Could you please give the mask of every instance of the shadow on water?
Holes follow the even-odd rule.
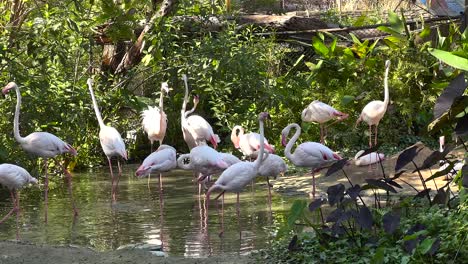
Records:
[[[114,250],[126,244],[147,243],[154,244],[161,239],[164,251],[173,256],[200,257],[218,255],[228,255],[247,254],[255,250],[267,247],[270,239],[284,221],[286,212],[289,208],[287,201],[277,194],[273,194],[273,211],[270,215],[267,202],[267,189],[264,181],[256,183],[255,193],[250,192],[250,185],[241,194],[241,204],[240,219],[236,218],[236,194],[225,194],[224,221],[221,217],[221,200],[217,203],[211,200],[207,227],[205,226],[204,209],[205,202],[204,195],[198,197],[198,187],[192,180],[192,172],[176,171],[163,175],[163,192],[160,196],[157,174],[152,176],[149,190],[146,179],[138,179],[133,176],[136,166],[126,165],[119,183],[116,203],[111,205],[111,185],[109,172],[104,168],[85,173],[73,173],[73,190],[80,216],[74,218],[65,182],[55,179],[49,194],[49,216],[48,223],[44,224],[44,210],[42,190],[34,186],[20,192],[21,212],[19,228],[20,240],[42,244],[63,245],[71,244],[93,248],[100,251]],[[0,240],[16,239],[15,216],[0,226]],[[0,216],[5,215],[12,206],[7,190],[0,190]],[[223,223],[225,232],[220,235]]]

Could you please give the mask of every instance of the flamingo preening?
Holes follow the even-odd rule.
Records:
[[[209,205],[210,195],[213,191],[217,190],[221,190],[221,193],[214,199],[217,199],[227,191],[236,192],[237,194],[237,212],[239,216],[239,192],[258,175],[259,169],[263,161],[264,151],[264,119],[269,118],[269,114],[265,112],[259,113],[260,145],[260,151],[257,158],[254,162],[245,161],[234,164],[225,170],[219,177],[216,181],[209,189],[206,194],[206,201],[207,199],[206,207],[208,212]]]
[[[260,134],[253,132],[248,133],[244,134],[245,132],[243,127],[237,125],[232,129],[231,134],[231,140],[235,147],[238,149],[249,159],[257,157],[260,146]],[[268,143],[267,139],[264,139],[264,144],[265,150],[269,153],[274,153],[274,148]]]
[[[121,169],[120,162],[118,157],[121,157],[125,160],[127,160],[127,154],[124,142],[119,132],[113,127],[105,125],[104,123],[95,98],[92,86],[93,85],[93,81],[90,77],[87,82],[90,94],[92,99],[93,105],[100,128],[99,137],[102,149],[108,160],[108,162],[112,180],[112,188],[111,192],[112,200],[115,201],[116,190],[118,185],[119,178],[121,173]],[[111,157],[117,157],[117,161],[119,173],[117,179],[115,179],[112,168]]]
[[[163,82],[161,85],[160,97],[159,102],[159,107],[154,107],[148,106],[147,110],[142,111],[141,116],[142,114],[142,125],[144,130],[147,134],[151,144],[151,153],[153,149],[153,141],[159,141],[159,145],[162,145],[166,132],[167,124],[167,116],[163,109],[163,102],[164,92],[169,93],[169,88],[167,82]]]
[[[194,111],[198,102],[198,97],[194,97],[194,108],[191,110],[186,112],[186,107],[188,99],[188,84],[187,77],[184,73],[183,78],[185,86],[185,92],[184,99],[181,111],[181,123],[183,134],[184,139],[190,149],[194,148],[195,146],[206,145],[206,141],[210,141],[214,148],[216,149],[217,145],[220,141],[220,140],[217,134],[214,134],[213,130],[210,124],[202,117],[198,115],[187,115]]]
[[[373,152],[363,156],[359,157],[363,152],[364,154],[364,150],[360,150],[362,151],[357,152],[355,156],[355,161],[354,161],[356,166],[364,166],[374,164],[384,160],[385,159],[385,155],[382,153]]]
[[[389,101],[388,76],[389,70],[391,63],[389,59],[385,63],[384,91],[384,101],[376,100],[369,102],[363,109],[358,119],[357,118],[356,126],[362,121],[366,122],[369,127],[369,147],[372,147],[372,126],[375,125],[375,134],[374,145],[377,145],[377,136],[378,126],[380,121],[383,117],[387,109]]]
[[[319,171],[324,167],[327,166],[342,158],[327,147],[319,143],[313,142],[306,142],[301,144],[297,147],[293,153],[291,153],[292,148],[295,143],[299,137],[301,133],[301,129],[299,125],[294,122],[286,127],[282,131],[282,144],[286,147],[284,152],[286,157],[296,166],[310,168],[311,170],[313,180],[312,189],[312,197],[315,198],[315,173]],[[287,138],[292,127],[296,129],[296,131],[292,138],[287,143]]]
[[[159,148],[148,156],[139,167],[135,173],[137,177],[149,176],[150,173],[155,172],[159,173],[159,177],[160,189],[162,189],[162,177],[161,173],[169,171],[177,167],[176,156],[176,150],[171,146],[163,144],[159,146]]]
[[[48,159],[50,158],[54,159],[61,168],[68,179],[68,187],[75,216],[79,214],[75,204],[72,193],[71,179],[71,175],[66,168],[56,161],[55,157],[61,154],[69,153],[74,156],[77,155],[77,151],[70,145],[51,133],[45,132],[34,132],[25,137],[21,137],[19,130],[19,117],[22,97],[19,88],[15,82],[10,82],[2,89],[2,93],[6,94],[11,90],[16,90],[17,102],[15,110],[14,123],[14,137],[15,139],[27,153],[43,158],[45,165],[45,181],[44,185],[45,195],[45,222],[47,222],[48,196]]]
[[[306,107],[302,112],[301,117],[304,122],[314,122],[319,123],[320,127],[320,143],[324,144],[324,141],[327,133],[326,131],[327,127],[335,123],[346,119],[349,115],[345,113],[339,111],[329,105],[317,100],[315,100]],[[338,120],[327,126],[323,125],[330,120],[334,119],[335,117]]]
[[[37,184],[37,179],[33,177],[23,168],[16,165],[10,164],[4,163],[6,164],[0,164],[0,185],[7,187],[10,191],[13,207],[0,221],[0,225],[2,223],[10,217],[12,213],[16,212],[16,219],[18,225],[19,209],[20,211],[19,199],[17,190],[23,188],[26,184],[31,183]],[[17,239],[19,238],[19,234],[17,232]]]

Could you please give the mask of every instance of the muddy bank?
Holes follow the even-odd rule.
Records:
[[[69,246],[60,246],[40,245],[28,244],[24,242],[2,241],[0,244],[0,264],[17,264],[34,263],[65,264],[69,263],[78,264],[82,263],[91,264],[103,264],[126,263],[137,263],[141,264],[152,263],[178,263],[185,264],[206,263],[210,264],[221,263],[229,264],[254,262],[247,256],[220,256],[196,259],[179,257],[161,257],[155,256],[148,252],[141,250],[121,250],[105,252],[98,252],[91,249]]]

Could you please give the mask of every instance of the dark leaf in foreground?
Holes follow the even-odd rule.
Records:
[[[464,188],[468,188],[468,164],[465,164],[462,168],[462,177],[463,177],[462,181],[462,185]]]
[[[396,173],[395,174],[393,178],[391,179],[394,180],[400,177],[403,173],[407,171],[408,170],[402,170]]]
[[[370,185],[376,188],[385,190],[393,193],[397,193],[397,191],[391,186],[385,182],[380,180],[372,179],[366,179],[366,182]]]
[[[326,222],[336,222],[341,218],[344,213],[344,211],[340,208],[338,208],[336,209],[330,213],[326,219]]]
[[[400,223],[400,215],[392,212],[387,212],[383,217],[383,226],[386,233],[390,234],[394,233],[397,228],[399,227]]]
[[[431,248],[428,252],[428,254],[433,255],[431,256],[435,255],[435,254],[438,250],[440,248],[440,244],[441,240],[438,236],[436,240],[434,243],[433,243]]]
[[[405,150],[398,156],[398,158],[395,167],[395,171],[399,171],[401,169],[414,159],[418,154],[424,147],[415,145]]]
[[[363,150],[365,151],[358,156],[354,158],[358,159],[363,156],[364,156],[373,152],[376,152],[380,146],[381,143],[379,142],[378,144],[372,147],[365,150]]]
[[[455,146],[452,144],[447,144],[445,147],[443,152],[435,151],[434,151],[425,159],[423,163],[419,168],[421,170],[427,169],[438,163],[440,160],[444,159],[447,154],[454,149]],[[416,168],[413,172],[413,173],[417,171]]]
[[[437,98],[436,103],[434,107],[434,119],[437,119],[450,109],[453,103],[458,97],[462,96],[466,88],[465,78],[464,77],[464,73],[460,73],[458,76],[453,79],[450,83],[444,90],[441,95]]]
[[[364,229],[371,229],[373,224],[373,219],[372,214],[369,209],[368,207],[361,207],[361,210],[360,208],[359,213],[357,219],[358,224]]]
[[[325,173],[325,177],[331,176],[331,175],[340,170],[346,165],[348,160],[347,158],[344,158],[336,162],[332,165],[329,168],[326,174]]]
[[[404,248],[406,252],[411,254],[416,247],[417,243],[423,239],[424,239],[425,236],[424,235],[420,235],[416,238],[404,241]],[[411,235],[418,232],[426,229],[427,228],[423,225],[418,223],[415,225],[407,231],[406,236]]]
[[[384,181],[389,184],[398,188],[402,189],[403,187],[393,180],[391,179],[385,179]]]
[[[350,196],[351,199],[355,200],[358,196],[361,190],[361,187],[358,185],[354,185],[353,187],[347,188],[349,189],[345,192]]]
[[[436,178],[444,176],[451,172],[454,166],[453,162],[452,164],[451,162],[446,168],[440,171],[438,171],[426,179],[425,182],[429,181]]]
[[[430,194],[431,189],[429,187],[428,189],[418,192],[418,194],[417,194],[412,198],[414,199],[418,198],[422,198],[426,197],[429,192]]]
[[[460,118],[457,122],[457,124],[454,130],[457,136],[460,137],[468,135],[468,114],[465,114],[464,116]]]
[[[437,193],[434,197],[433,200],[433,204],[437,204],[446,205],[448,203],[449,197],[447,191],[448,193],[448,189],[446,192],[444,189],[439,189]]]
[[[309,204],[309,210],[312,212],[319,208],[324,204],[325,204],[326,200],[321,198],[317,198],[319,199],[316,199]]]
[[[333,225],[331,229],[332,231],[332,235],[335,236],[340,236],[346,233],[345,232],[345,231],[341,224],[337,223],[333,224]]]
[[[297,251],[299,248],[298,242],[298,238],[297,235],[294,235],[288,246],[288,250],[291,251]]]
[[[342,183],[328,187],[327,191],[329,203],[332,206],[338,202],[340,202],[344,195],[345,187]]]

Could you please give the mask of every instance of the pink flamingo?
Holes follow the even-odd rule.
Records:
[[[244,155],[250,159],[252,158],[256,158],[260,147],[260,134],[253,132],[248,133],[244,135],[245,132],[243,127],[237,125],[232,129],[231,136],[231,140],[235,147],[241,151]],[[274,147],[270,145],[266,139],[264,139],[264,144],[265,150],[269,153],[274,153]]]
[[[164,92],[169,93],[169,88],[167,82],[163,82],[161,85],[160,97],[159,102],[159,107],[154,107],[148,106],[148,109],[142,112],[142,125],[144,130],[147,134],[151,144],[151,152],[153,152],[153,141],[159,141],[159,146],[161,146],[165,136],[167,127],[167,116],[163,109],[163,100]],[[148,175],[148,188],[150,181],[150,175]]]
[[[372,147],[372,125],[375,125],[375,134],[374,145],[377,145],[377,136],[378,126],[380,121],[383,117],[386,112],[389,101],[388,76],[389,70],[391,63],[389,59],[385,63],[384,91],[384,101],[376,100],[369,102],[363,109],[358,119],[357,118],[356,126],[362,121],[366,122],[369,127],[369,147]]]
[[[364,151],[365,150],[360,150],[362,151],[357,152],[355,156],[355,165],[358,166],[363,166],[370,165],[376,163],[385,159],[385,155],[382,153],[373,152],[363,156],[359,157]]]
[[[154,152],[149,155],[138,168],[135,174],[137,177],[141,177],[146,176],[153,172],[157,172],[160,176],[159,179],[160,185],[160,189],[162,189],[162,177],[161,173],[169,171],[177,167],[176,156],[176,150],[171,146],[163,144]]]
[[[76,150],[70,145],[51,133],[45,132],[34,132],[25,137],[21,137],[19,130],[19,119],[21,103],[21,93],[18,86],[15,82],[10,82],[2,89],[2,93],[6,94],[11,90],[16,90],[17,102],[15,110],[14,123],[14,138],[26,152],[44,159],[45,167],[45,181],[44,185],[45,193],[45,222],[47,222],[48,196],[48,159],[50,158],[54,159],[58,155],[66,153],[76,156],[77,154]],[[73,199],[71,183],[71,175],[66,168],[56,161],[62,169],[68,180],[68,187],[75,216],[78,215],[78,211],[76,207]]]
[[[301,129],[299,125],[294,122],[283,129],[282,134],[282,144],[286,147],[284,152],[286,157],[296,166],[302,167],[311,168],[312,178],[313,178],[312,191],[312,197],[315,198],[315,173],[321,170],[322,168],[327,166],[342,158],[327,147],[319,143],[313,142],[306,142],[299,145],[293,153],[291,153],[291,149],[299,137],[301,133]],[[287,138],[291,129],[291,128],[295,128],[297,130],[289,142],[287,142]]]
[[[315,100],[306,107],[302,112],[301,117],[304,122],[314,122],[319,123],[320,127],[320,141],[323,145],[326,135],[326,128],[328,128],[323,125],[330,120],[337,118],[337,120],[331,124],[329,126],[336,122],[342,121],[342,120],[346,119],[349,115],[345,113],[339,111],[329,105],[317,100]]]
[[[10,217],[12,213],[16,212],[17,220],[18,221],[20,207],[19,203],[19,199],[18,195],[17,190],[20,189],[28,183],[32,183],[37,184],[37,179],[33,177],[23,168],[16,165],[4,163],[5,164],[0,164],[0,184],[6,187],[10,190],[11,197],[12,199],[13,207],[6,216],[0,220],[0,224],[2,223]],[[17,240],[18,238],[18,232],[17,234]]]
[[[288,167],[284,161],[280,156],[273,154],[269,154],[263,161],[260,167],[259,168],[258,175],[261,176],[266,177],[267,181],[268,191],[268,197],[270,212],[271,210],[271,186],[269,181],[269,177],[273,177],[276,179],[279,175],[284,176],[284,174],[288,169]]]
[[[102,149],[104,153],[107,157],[110,171],[112,179],[112,189],[111,193],[113,202],[115,199],[115,195],[121,171],[120,161],[119,161],[118,157],[121,157],[125,160],[127,160],[127,154],[124,142],[119,132],[113,127],[105,125],[104,123],[95,98],[92,86],[93,85],[93,81],[90,77],[87,82],[90,94],[92,99],[93,105],[100,128],[99,137]],[[117,157],[118,168],[119,172],[117,179],[115,180],[112,168],[111,157]]]
[[[181,113],[181,122],[183,134],[184,139],[191,150],[194,146],[206,145],[206,141],[210,141],[214,148],[216,149],[217,145],[220,141],[220,140],[217,134],[214,134],[213,130],[210,124],[202,117],[198,115],[188,115],[194,111],[198,103],[198,99],[197,95],[194,99],[194,106],[192,110],[185,112],[188,99],[188,88],[187,77],[184,73],[183,78],[185,86],[185,94],[182,108]]]
[[[206,201],[207,199],[206,207],[208,212],[209,205],[210,195],[214,190],[222,190],[222,192],[215,198],[216,200],[227,191],[236,192],[237,194],[237,213],[239,217],[239,192],[250,182],[255,178],[258,174],[259,169],[263,161],[264,151],[264,120],[269,117],[269,113],[263,112],[259,114],[260,143],[261,142],[260,147],[260,151],[258,155],[256,160],[252,162],[245,161],[234,164],[225,170],[216,181],[209,189],[206,194]]]

